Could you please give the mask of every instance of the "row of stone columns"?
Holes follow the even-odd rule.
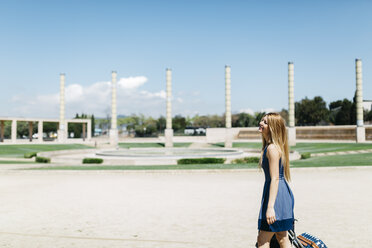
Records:
[[[173,140],[172,117],[172,110],[171,106],[172,94],[172,84],[171,86],[172,78],[172,73],[171,69],[166,69],[166,118],[165,141],[165,147],[173,147]],[[117,78],[117,74],[114,70],[112,73],[111,86],[111,108],[112,112],[110,134],[109,133],[110,141],[110,145],[114,147],[118,147],[118,140],[117,117],[117,94],[116,90]]]
[[[356,120],[357,124],[356,131],[356,141],[359,142],[364,142],[365,140],[365,130],[363,118],[363,97],[362,76],[362,63],[361,59],[356,59],[355,63],[356,69]]]
[[[109,134],[110,140],[110,144],[115,147],[119,146],[118,145],[118,138],[117,119],[117,89],[116,91],[117,85],[117,73],[116,71],[112,71],[111,80],[111,91],[112,95],[111,108],[112,111],[111,116],[111,128]]]
[[[57,132],[58,136],[58,141],[62,143],[65,142],[65,141],[67,137],[67,132],[68,132],[66,123],[65,122],[65,74],[61,73],[60,76],[60,110],[59,127]]]
[[[16,143],[17,137],[17,120],[13,119],[15,120],[11,120],[12,124],[11,125],[11,139],[12,143]],[[42,142],[43,134],[43,123],[42,121],[38,121],[38,142]],[[3,120],[1,121],[0,122],[0,142],[4,142],[4,128],[5,130],[4,120]],[[30,142],[34,139],[32,138],[33,132],[33,121],[29,121],[29,140]]]
[[[43,125],[44,121],[40,120],[36,121],[28,121],[29,127],[29,137],[28,137],[30,142],[33,141],[32,134],[33,136],[33,122],[37,122],[38,124],[38,140],[36,140],[40,143],[43,142]],[[14,119],[10,121],[12,122],[11,126],[11,141],[12,143],[16,143],[17,137],[17,124],[18,120]],[[3,120],[1,121],[0,122],[0,142],[4,142],[4,128],[5,130],[4,120]],[[82,123],[83,130],[82,135],[83,133],[83,140],[87,139],[86,138],[90,139],[91,135],[89,135],[89,132],[87,133],[86,123]]]
[[[231,148],[232,146],[233,139],[232,134],[232,129],[231,131],[232,126],[231,115],[231,67],[226,65],[225,68],[225,128],[226,126],[225,133],[225,147],[227,148]]]
[[[59,122],[59,126],[57,131],[58,139],[59,142],[64,143],[68,137],[68,125],[65,118],[65,74],[61,72],[60,77],[60,109]],[[84,142],[86,138],[90,139],[91,135],[90,131],[92,127],[88,128],[88,136],[86,133],[86,124],[82,122],[83,128],[83,140]],[[40,121],[39,123],[39,130],[42,130],[42,121],[40,127]],[[12,133],[13,131],[13,126],[12,128]],[[115,89],[115,93],[116,95],[116,91]],[[116,122],[115,120],[115,124],[116,126]],[[115,109],[116,111],[116,106]]]
[[[288,112],[289,116],[288,131],[288,137],[289,145],[292,146],[296,145],[295,111],[294,90],[294,62],[288,62]],[[360,59],[356,59],[356,94],[357,116],[357,127],[356,132],[357,142],[361,142],[365,141],[365,129],[363,125],[363,108],[362,104],[363,100],[362,95],[362,63]],[[231,130],[232,126],[231,119],[231,66],[225,66],[225,125],[226,129],[225,140],[225,148],[231,148],[233,139]],[[173,147],[172,110],[171,104],[172,100],[172,73],[171,69],[166,69],[166,118],[165,141],[165,147]],[[112,72],[112,120],[110,134],[110,143],[115,146],[117,146],[118,142],[117,117],[116,94],[116,72]],[[64,111],[61,107],[61,112]],[[61,83],[62,85],[62,78]]]
[[[4,121],[0,121],[0,142],[4,142],[4,127],[5,129]]]
[[[290,146],[292,146],[296,145],[296,139],[295,118],[295,112],[294,91],[294,66],[293,62],[289,62],[288,65],[288,112],[289,116],[288,131],[288,142]]]
[[[356,125],[357,123],[356,131],[356,142],[365,142],[365,130],[363,118],[363,98],[362,75],[362,63],[361,59],[356,59],[355,62],[356,86]],[[294,66],[293,62],[288,62],[288,104],[289,120],[288,135],[289,145],[292,146],[296,145],[296,139],[295,118],[295,114],[294,91]]]
[[[172,119],[172,104],[171,106],[172,100],[172,73],[171,69],[167,68],[166,71],[166,120],[165,139],[165,147],[173,147],[173,138]]]
[[[165,147],[173,147],[173,139],[172,118],[172,109],[171,105],[172,99],[172,73],[171,69],[166,69],[166,118],[165,141]],[[230,148],[232,147],[232,140],[233,140],[232,136],[231,127],[232,127],[231,122],[231,66],[225,66],[225,109],[226,107],[225,116],[226,134],[225,143],[225,147]]]

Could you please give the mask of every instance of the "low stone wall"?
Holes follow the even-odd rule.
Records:
[[[356,140],[356,131],[355,126],[313,126],[311,127],[296,127],[296,139],[328,140]]]
[[[323,140],[345,140],[356,141],[356,126],[349,125],[347,126],[323,126],[301,127],[296,127],[296,139]],[[369,126],[365,126],[366,137],[366,141],[372,141],[372,125],[367,125]]]
[[[371,141],[372,141],[372,124],[371,126],[367,126],[365,130],[366,134],[366,140]]]
[[[296,127],[296,139],[307,140],[337,140],[356,141],[356,126],[352,125],[346,126],[316,126]],[[232,128],[233,136],[233,140],[244,140],[242,139],[251,140],[260,140],[261,136],[259,132],[257,127],[250,127],[248,128]],[[225,142],[225,128],[207,128],[206,139],[208,143]],[[366,141],[372,141],[372,125],[365,125]]]
[[[261,139],[261,136],[259,132],[257,127],[248,127],[246,128],[231,128],[232,135],[234,140],[239,139]],[[223,142],[225,141],[226,132],[226,128],[207,128],[206,133],[206,139],[208,143],[212,143]]]

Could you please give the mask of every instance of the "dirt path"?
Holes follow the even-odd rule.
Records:
[[[257,233],[257,220],[264,177],[262,173],[257,170],[217,173],[195,172],[159,172],[153,173],[112,171],[17,171],[2,169],[0,173],[0,247],[76,248],[157,247],[191,247],[240,248],[253,247]],[[297,234],[306,231],[322,238],[330,248],[369,247],[372,242],[372,193],[372,167],[358,167],[356,168],[333,168],[293,169],[291,186],[295,195],[295,212],[298,219]]]

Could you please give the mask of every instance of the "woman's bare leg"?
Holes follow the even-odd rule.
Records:
[[[276,235],[276,237],[279,243],[281,248],[291,248],[291,244],[288,236],[288,232],[286,231],[282,231],[284,232],[279,232],[275,233]]]
[[[260,230],[257,238],[258,248],[270,248],[270,241],[274,234],[273,232],[262,231]]]

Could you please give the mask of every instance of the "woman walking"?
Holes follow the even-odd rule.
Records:
[[[267,113],[261,120],[259,124],[259,131],[262,136],[262,155],[260,163],[264,171],[265,177],[260,213],[259,212],[258,226],[259,232],[257,242],[259,248],[270,247],[270,241],[274,234],[275,234],[281,248],[286,248],[291,246],[288,236],[288,230],[293,229],[294,215],[293,211],[294,205],[294,198],[291,190],[287,182],[290,180],[289,157],[289,152],[285,122],[283,118],[278,113]]]

